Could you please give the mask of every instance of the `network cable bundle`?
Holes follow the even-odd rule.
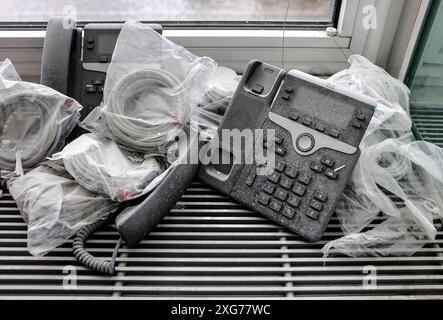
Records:
[[[159,175],[165,170],[166,166],[165,160],[161,158],[158,159],[150,155],[131,152],[119,148],[115,142],[109,139],[99,137],[92,133],[90,134],[84,134],[69,144],[60,152],[53,155],[52,160],[58,160],[62,159],[66,169],[77,182],[91,192],[97,193],[119,202],[131,200],[145,193],[145,189],[151,181]]]
[[[80,118],[79,112],[82,108],[76,101],[61,94],[50,88],[40,85],[21,81],[10,61],[6,60],[2,64],[0,68],[0,90],[0,170],[11,171],[15,169],[28,169],[34,167],[60,149],[63,145],[65,140]]]
[[[345,237],[329,242],[323,249],[325,256],[329,255],[331,249],[353,257],[370,256],[406,256],[413,255],[429,240],[435,239],[437,232],[432,220],[442,217],[443,203],[439,190],[443,190],[443,153],[439,147],[423,141],[415,141],[411,130],[412,122],[409,116],[409,89],[402,83],[362,56],[352,55],[349,60],[351,67],[336,74],[328,80],[332,83],[372,97],[379,103],[366,135],[361,143],[362,155],[351,180],[336,210]],[[381,214],[384,222],[378,223]]]
[[[83,227],[107,217],[111,213],[117,209],[119,204],[104,197],[91,192],[79,185],[69,174],[60,162],[48,161],[23,175],[8,180],[8,187],[20,210],[24,219],[28,226],[27,237],[27,244],[29,252],[34,255],[43,255],[64,243]]]
[[[213,112],[220,115],[223,115],[230,103],[240,81],[241,77],[233,70],[225,67],[219,66],[214,74],[209,81],[209,88],[200,104],[205,110]]]
[[[104,92],[104,100],[102,106],[98,107],[86,118],[82,124],[85,128],[102,136],[113,139],[123,148],[140,152],[154,154],[167,154],[167,144],[174,139],[180,132],[188,126],[193,108],[201,98],[208,90],[208,80],[215,70],[217,64],[210,58],[199,58],[188,51],[164,38],[152,29],[148,28],[137,22],[128,22],[123,25],[122,30],[118,38],[112,61],[108,70]]]

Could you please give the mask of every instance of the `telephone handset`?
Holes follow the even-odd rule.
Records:
[[[88,24],[83,27],[77,27],[75,21],[63,18],[53,18],[48,23],[43,53],[41,83],[76,99],[84,108],[82,112],[82,118],[86,117],[93,108],[101,104],[107,71],[122,24],[108,23],[96,23]],[[129,247],[135,246],[165,217],[178,201],[196,175],[198,168],[198,164],[180,164],[173,168],[157,188],[143,199],[124,205],[115,219],[117,229],[121,237]],[[84,248],[85,239],[101,224],[97,224],[81,231],[74,242],[74,254],[82,263],[95,270],[112,274],[114,270],[114,263],[91,256]],[[78,126],[67,140],[71,141],[86,131]],[[199,141],[192,139],[186,157],[190,159],[190,152]],[[157,32],[162,33],[162,28],[159,24],[148,25]]]

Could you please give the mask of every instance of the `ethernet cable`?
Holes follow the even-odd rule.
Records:
[[[62,133],[62,126],[57,124],[60,120],[60,115],[54,115],[54,109],[55,97],[49,95],[28,91],[20,91],[0,97],[0,168],[4,170],[14,171],[18,151],[20,155],[23,167],[28,168],[32,167],[36,165],[54,152],[59,143]],[[17,126],[18,121],[22,121],[23,119],[27,120],[26,125],[39,125],[38,131],[35,127],[28,128],[29,132],[34,138],[27,141],[25,136],[18,146],[16,141],[11,141],[11,137],[6,137],[6,130],[12,126]],[[13,136],[12,138],[20,138]],[[57,123],[50,123],[51,121]]]
[[[185,91],[186,87],[185,82],[181,83],[175,76],[165,70],[149,68],[132,72],[122,78],[112,90],[106,116],[107,123],[116,141],[120,144],[132,150],[144,152],[158,152],[160,147],[167,143],[170,138],[176,135],[183,126],[189,121],[190,115],[190,108],[186,103]],[[159,111],[162,116],[166,115],[167,119],[160,119],[160,123],[152,123],[151,119],[143,119],[142,115],[133,116],[128,110],[131,103],[140,104],[143,111],[149,111],[151,116],[154,111]],[[143,99],[150,95],[156,95],[157,101],[151,99],[151,104],[143,105]]]

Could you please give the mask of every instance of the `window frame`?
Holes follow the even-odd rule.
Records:
[[[336,29],[339,36],[330,38],[326,30],[297,30],[289,29],[285,30],[265,29],[260,30],[230,29],[205,30],[189,29],[164,29],[164,35],[169,39],[187,48],[199,56],[212,56],[219,64],[232,68],[241,74],[248,61],[258,59],[289,69],[298,69],[316,75],[327,76],[348,67],[347,58],[352,54],[361,54],[383,67],[388,59],[390,49],[400,20],[401,12],[399,5],[403,7],[406,0],[342,0]],[[9,57],[13,60],[19,72],[25,80],[38,81],[40,72],[41,55],[45,31],[21,29],[22,30],[0,30],[0,60]],[[364,17],[363,8],[368,5],[373,5],[377,10],[377,18],[378,28],[374,30],[365,30],[361,22]]]

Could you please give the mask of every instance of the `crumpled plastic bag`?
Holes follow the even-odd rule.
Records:
[[[126,22],[123,26],[117,41],[110,66],[108,70],[104,91],[104,100],[101,106],[93,110],[90,114],[82,123],[83,127],[102,136],[113,139],[124,148],[145,153],[167,153],[167,145],[171,136],[178,135],[180,131],[188,126],[193,109],[208,90],[208,83],[217,66],[213,60],[207,57],[198,57],[180,46],[159,35],[156,31],[137,22]]]
[[[202,141],[210,141],[215,135],[223,119],[223,116],[231,102],[234,94],[237,88],[241,78],[234,70],[220,66],[211,75],[209,79],[209,84],[207,91],[198,104],[198,107],[193,109],[191,117],[191,128],[197,132],[198,132]]]
[[[50,88],[38,84],[21,81],[10,60],[5,60],[0,66],[0,170],[11,171],[15,169],[19,171],[32,168],[36,166],[63,146],[66,139],[80,118],[80,111],[82,107],[78,102]]]
[[[412,122],[409,116],[408,88],[363,57],[354,54],[349,60],[352,67],[331,77],[329,81],[361,93],[368,95],[377,100],[378,104],[373,118],[360,146],[362,154],[341,200],[337,206],[336,211],[345,237],[328,243],[322,250],[326,258],[332,251],[355,257],[361,256],[412,255],[428,241],[435,239],[436,231],[432,221],[439,216],[443,206],[440,191],[443,186],[443,158],[441,148],[426,142],[416,142],[411,131]],[[385,218],[383,222],[370,228],[381,216]]]
[[[118,202],[131,200],[144,194],[144,190],[152,180],[163,172],[166,167],[165,160],[148,155],[134,152],[130,152],[120,148],[115,142],[109,139],[99,137],[93,133],[85,134],[68,144],[62,151],[52,156],[51,160],[63,160],[64,167],[78,183],[90,191],[96,193],[106,196],[113,200]]]
[[[29,252],[33,255],[43,255],[66,242],[71,237],[75,235],[82,227],[103,219],[118,208],[119,204],[103,197],[92,193],[75,182],[59,162],[48,161],[43,163],[38,167],[19,177],[8,177],[8,188],[28,226],[27,237],[27,245]]]

